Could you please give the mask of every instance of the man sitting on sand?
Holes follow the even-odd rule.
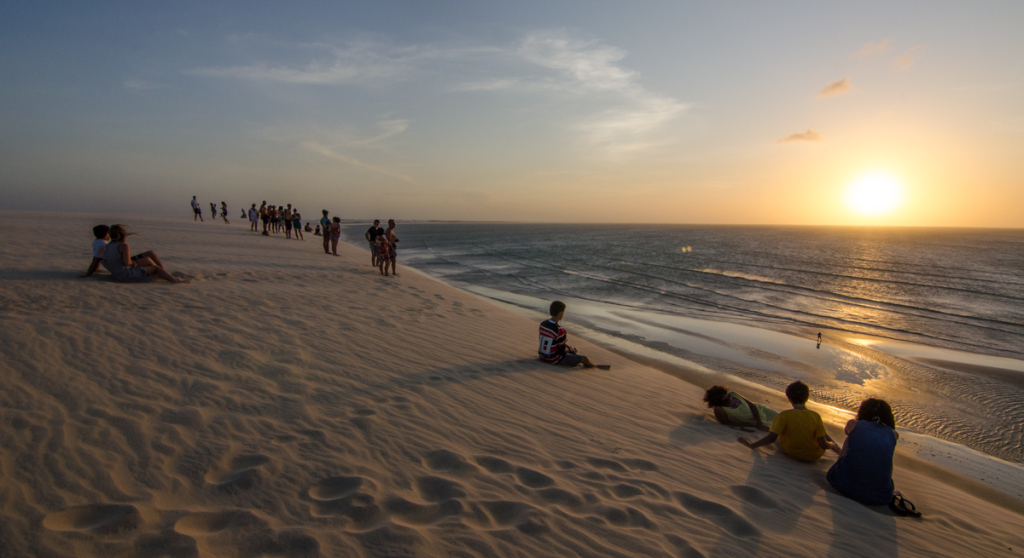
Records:
[[[770,432],[758,441],[752,443],[743,437],[738,438],[739,442],[753,449],[773,443],[778,439],[782,450],[785,454],[797,460],[811,462],[818,460],[824,455],[826,448],[839,454],[840,448],[826,433],[821,417],[815,412],[806,408],[806,403],[809,398],[809,387],[799,380],[786,387],[785,394],[794,408],[779,413],[771,425]]]
[[[577,354],[577,349],[566,344],[567,331],[558,324],[564,316],[566,305],[560,301],[553,301],[550,306],[549,311],[551,318],[540,323],[539,331],[539,360],[548,363],[563,366],[574,367],[581,363],[587,368],[599,368],[605,370],[610,369],[610,365],[595,365],[585,356]]]

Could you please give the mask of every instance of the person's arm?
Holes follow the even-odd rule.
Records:
[[[820,448],[824,450],[831,450],[838,454],[842,451],[840,447],[826,435],[827,436],[820,436],[817,438],[817,442]]]
[[[368,242],[372,242],[374,241],[370,239],[370,234],[369,230],[364,233],[364,237],[367,241]]]
[[[126,243],[122,242],[118,247],[119,252],[122,254],[123,265],[127,267],[133,267],[135,264],[131,261],[130,254],[130,248]]]
[[[756,449],[760,447],[774,443],[778,439],[778,435],[773,432],[770,432],[758,441],[752,443],[744,437],[740,437],[736,440],[751,449]]]
[[[103,258],[92,257],[92,261],[85,274],[78,277],[91,277],[97,270],[99,265]]]
[[[714,406],[713,411],[716,418],[720,423],[724,425],[735,426],[740,426],[731,422],[728,416],[724,410],[721,406]]]
[[[767,427],[763,423],[760,412],[757,406],[753,403],[745,398],[746,397],[738,396],[746,403],[750,409],[753,417],[755,421],[755,425],[757,429],[762,430],[767,430]]]

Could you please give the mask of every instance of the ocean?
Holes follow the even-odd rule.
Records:
[[[1024,461],[1021,443],[1024,420],[1024,230],[738,226],[474,224],[470,223],[412,223],[399,225],[399,266],[408,265],[458,287],[543,313],[549,300],[562,299],[570,303],[567,321],[643,347],[646,352],[670,354],[703,367],[779,389],[796,376],[820,381],[816,394],[827,403],[854,410],[862,396],[886,396],[909,427],[1012,461]],[[823,330],[827,345],[808,352],[786,347],[793,336],[811,336]],[[771,333],[736,348],[736,333],[745,326],[789,336],[771,344]],[[346,238],[359,239],[368,225],[346,227]],[[736,324],[740,329],[719,337],[714,324]]]

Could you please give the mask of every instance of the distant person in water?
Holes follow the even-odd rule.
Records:
[[[895,493],[892,477],[894,452],[899,436],[895,429],[895,419],[891,408],[885,400],[870,398],[861,403],[856,418],[848,422],[844,429],[847,437],[837,460],[829,470],[826,477],[830,485],[845,496],[867,505],[885,505],[893,501]]]
[[[741,436],[737,441],[753,449],[774,443],[778,439],[782,450],[788,456],[798,460],[811,462],[820,459],[827,449],[840,453],[838,445],[830,438],[825,430],[821,417],[815,412],[806,408],[806,403],[809,398],[809,387],[799,380],[788,385],[785,392],[793,408],[779,413],[773,422],[767,435],[753,443]]]
[[[754,403],[742,396],[729,390],[728,386],[716,385],[708,389],[705,393],[703,400],[712,409],[717,420],[723,424],[733,426],[752,426],[764,431],[768,431],[778,412],[763,405]]]
[[[115,224],[109,228],[110,242],[105,246],[103,264],[110,272],[116,282],[148,282],[151,276],[157,276],[172,283],[189,283],[189,281],[176,278],[166,271],[162,265],[157,265],[158,259],[155,261],[151,258],[132,260],[129,246],[126,241],[129,234],[123,225]]]
[[[567,345],[567,331],[558,324],[564,317],[566,307],[565,303],[556,300],[549,306],[550,319],[541,322],[539,329],[539,346],[538,350],[539,360],[551,364],[572,367],[582,364],[587,368],[599,368],[605,370],[610,369],[610,365],[597,365],[590,361],[588,357],[578,354],[575,348]]]
[[[194,212],[194,220],[198,219],[203,223],[203,219],[201,213],[201,209],[200,205],[195,196],[193,196],[191,202],[191,206]]]

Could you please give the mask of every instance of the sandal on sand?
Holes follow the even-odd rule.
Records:
[[[900,516],[921,517],[921,513],[917,511],[913,503],[906,499],[901,494],[894,494],[893,499],[889,502],[889,507],[896,515]]]

